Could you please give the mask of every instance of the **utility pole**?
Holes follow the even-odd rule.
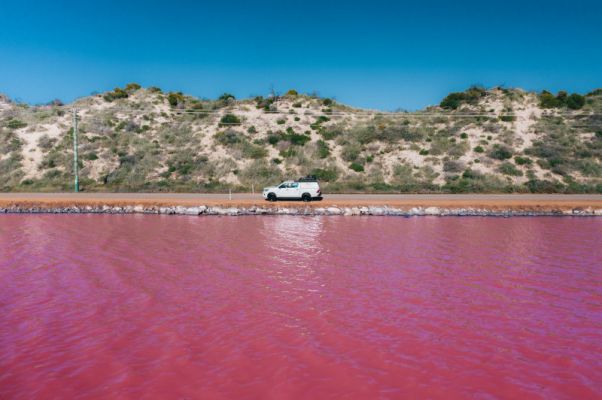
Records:
[[[72,112],[73,116],[72,125],[73,123],[73,151],[74,159],[73,163],[74,173],[74,192],[79,192],[79,185],[78,162],[78,143],[77,139],[78,131],[78,120],[77,109],[73,108]]]

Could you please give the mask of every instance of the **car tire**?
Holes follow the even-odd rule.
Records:
[[[306,202],[310,202],[312,199],[311,195],[308,193],[304,193],[302,196],[302,201]]]
[[[267,200],[270,201],[275,202],[277,199],[276,195],[274,194],[276,193],[269,193],[267,196]]]

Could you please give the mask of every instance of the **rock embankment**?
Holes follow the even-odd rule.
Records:
[[[61,214],[151,214],[201,216],[206,215],[231,216],[254,215],[289,215],[312,216],[402,216],[406,217],[415,216],[500,216],[504,217],[519,216],[602,216],[602,208],[582,207],[571,208],[537,207],[511,208],[478,208],[464,207],[460,208],[434,207],[423,207],[401,208],[386,206],[368,206],[346,207],[331,206],[325,207],[293,206],[274,206],[270,207],[254,206],[209,206],[205,205],[193,206],[171,206],[139,205],[111,206],[113,205],[92,206],[88,205],[84,206],[77,205],[67,206],[46,206],[13,205],[6,207],[0,207],[0,214],[42,213]]]

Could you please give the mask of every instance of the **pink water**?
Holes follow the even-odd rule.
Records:
[[[0,215],[0,399],[369,399],[373,398],[492,399],[602,399],[602,218],[521,218],[269,217],[205,217],[78,215]]]

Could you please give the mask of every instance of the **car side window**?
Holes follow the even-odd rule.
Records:
[[[293,183],[289,186],[292,188],[297,188],[299,187],[299,183]]]
[[[288,185],[286,183],[282,183],[279,187],[279,189],[283,189],[288,187]]]

